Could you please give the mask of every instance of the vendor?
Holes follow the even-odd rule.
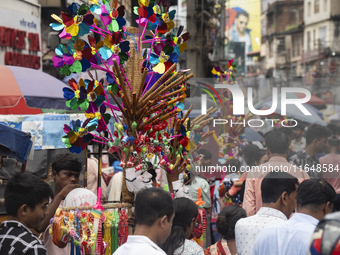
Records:
[[[58,154],[52,164],[52,174],[54,181],[55,185],[54,192],[54,198],[52,202],[48,205],[49,212],[43,221],[39,230],[39,232],[43,232],[43,241],[49,255],[69,255],[71,251],[71,245],[69,242],[64,249],[60,248],[53,243],[49,234],[49,227],[50,220],[54,215],[57,208],[64,206],[64,200],[67,195],[71,191],[76,188],[80,188],[82,187],[78,184],[79,180],[80,173],[82,169],[82,164],[81,160],[77,157],[71,154]]]
[[[198,189],[201,188],[201,192],[202,200],[205,202],[204,207],[206,211],[207,219],[207,246],[210,246],[214,242],[213,238],[211,234],[212,230],[210,224],[212,212],[212,206],[210,192],[210,185],[206,179],[201,173],[195,176],[191,173],[187,171],[187,176],[184,180],[184,184],[186,184],[189,189],[189,194],[192,200],[195,202],[198,200]],[[209,151],[205,149],[201,149],[197,153],[203,155],[203,157],[201,161],[201,165],[202,169],[208,169],[209,166],[211,166],[211,161],[212,155]]]

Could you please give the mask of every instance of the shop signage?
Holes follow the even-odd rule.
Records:
[[[28,33],[24,31],[19,30],[2,26],[0,26],[0,46],[7,47],[13,49],[26,49],[26,35],[29,43],[28,48],[29,52],[40,52],[39,33]],[[7,51],[5,54],[5,65],[9,65],[27,67],[36,69],[40,69],[40,56],[35,55],[31,54],[24,54],[16,52]]]

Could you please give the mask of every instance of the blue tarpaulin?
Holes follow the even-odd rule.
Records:
[[[31,135],[29,132],[23,132],[17,129],[4,125],[0,123],[0,156],[8,156],[17,159],[20,163],[25,163],[25,162],[30,151],[32,146]]]

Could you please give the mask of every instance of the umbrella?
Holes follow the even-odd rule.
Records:
[[[62,90],[66,85],[54,77],[46,73],[34,69],[12,66],[0,66],[0,74],[2,81],[0,86],[1,90],[0,97],[0,114],[39,114],[43,112],[42,109],[56,109],[69,110],[65,104],[66,100],[64,99]]]
[[[322,125],[326,125],[326,124],[322,119],[322,113],[314,107],[311,105],[307,104],[303,104],[303,106],[312,114],[310,115],[305,115],[297,106],[292,104],[288,104],[286,107],[286,115],[295,119],[309,123],[314,123]],[[257,109],[270,109],[272,105],[272,98],[270,98],[258,103],[254,106]],[[278,98],[278,102],[277,107],[275,111],[276,113],[281,114],[281,97],[279,94]],[[294,98],[294,93],[287,93],[287,98],[291,99]]]
[[[305,104],[311,105],[318,109],[325,109],[326,107],[325,103],[326,104],[324,100],[314,95],[311,95],[311,97],[309,101]],[[287,99],[295,99],[304,98],[305,96],[305,94],[296,92],[291,92],[287,93]],[[272,97],[269,97],[260,102],[256,104],[257,107],[262,105],[264,103],[272,102]],[[278,96],[279,100],[281,98],[281,94],[279,94]]]
[[[323,113],[324,121],[329,122],[327,121],[334,120],[339,120],[340,118],[340,105],[328,104],[326,109],[322,110],[321,112]]]
[[[247,126],[244,130],[245,137],[248,142],[259,141],[261,142],[264,141],[264,138],[254,130],[252,128],[248,127]]]

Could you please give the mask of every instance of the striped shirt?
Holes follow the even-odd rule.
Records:
[[[290,159],[289,163],[293,164],[305,170],[311,178],[321,178],[321,171],[320,164],[319,160],[318,160],[315,155],[312,159],[309,155],[303,148],[301,151],[297,152],[297,154],[293,155]]]
[[[23,254],[28,255],[47,255],[46,249],[41,240],[40,240],[25,226],[21,223],[17,221],[3,221],[0,227],[0,255],[19,255]]]

